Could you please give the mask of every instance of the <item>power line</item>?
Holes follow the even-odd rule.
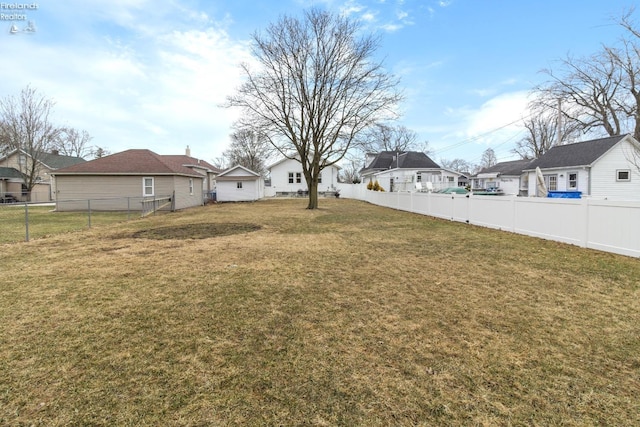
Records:
[[[453,144],[440,149],[434,150],[434,154],[439,154],[446,151],[456,148],[478,140],[489,135],[498,131],[514,124],[525,120],[533,116],[533,113],[528,115],[489,131],[484,133]],[[503,143],[499,144],[502,145]]]

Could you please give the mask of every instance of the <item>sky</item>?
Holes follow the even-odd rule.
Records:
[[[365,32],[381,36],[375,59],[400,80],[399,88],[404,95],[398,124],[417,132],[419,141],[427,141],[434,161],[460,159],[479,164],[483,151],[492,147],[499,161],[514,160],[513,147],[525,134],[521,119],[528,115],[527,104],[532,87],[549,79],[542,69],[560,69],[558,61],[568,55],[579,57],[595,54],[603,44],[615,44],[624,31],[614,22],[635,3],[629,0],[377,0],[90,0],[50,0],[22,2],[0,2],[0,97],[16,96],[28,85],[55,102],[53,122],[90,132],[92,143],[113,153],[134,148],[147,148],[159,154],[185,154],[187,145],[194,157],[213,162],[228,147],[232,125],[240,112],[222,106],[229,95],[233,95],[242,81],[239,63],[251,61],[251,37],[285,15],[297,17],[310,6],[326,9],[360,21]]]

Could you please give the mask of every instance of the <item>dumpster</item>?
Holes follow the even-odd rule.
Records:
[[[547,197],[550,198],[563,198],[580,199],[581,197],[582,192],[580,191],[548,191]]]

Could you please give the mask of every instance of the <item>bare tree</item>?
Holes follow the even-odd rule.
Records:
[[[640,32],[632,20],[633,8],[618,20],[618,24],[622,26],[626,31],[618,46],[604,44],[600,51],[588,57],[576,58],[570,56],[559,62],[559,71],[555,72],[549,69],[544,71],[552,79],[544,84],[536,88],[542,105],[552,109],[557,100],[561,99],[563,103],[563,115],[566,120],[576,122],[584,133],[592,131],[612,136],[631,132],[636,139],[640,139]]]
[[[340,177],[342,182],[350,184],[357,184],[361,182],[360,170],[361,170],[363,166],[363,162],[354,158],[346,159],[346,162],[343,162],[343,166],[340,172]]]
[[[480,169],[483,169],[491,167],[497,164],[497,158],[493,149],[492,148],[488,148],[483,152],[482,157],[479,166]]]
[[[545,70],[552,80],[536,89],[539,93],[539,102],[550,110],[554,108],[560,98],[564,107],[562,113],[566,121],[576,122],[584,132],[595,131],[604,131],[609,135],[620,135],[626,117],[620,106],[621,101],[624,97],[622,83],[623,76],[615,60],[603,51],[586,58],[577,58],[568,57],[560,62],[561,68],[560,74],[550,70]]]
[[[253,37],[253,54],[259,65],[257,72],[245,63],[241,67],[247,79],[235,96],[228,98],[228,106],[241,107],[244,111],[245,122],[261,132],[283,156],[299,160],[308,186],[309,194],[308,209],[318,208],[318,178],[321,170],[340,161],[359,133],[373,124],[395,117],[394,107],[402,97],[396,90],[397,80],[383,70],[382,64],[373,61],[372,57],[379,44],[379,40],[371,36],[358,37],[362,28],[359,23],[343,16],[312,8],[299,19],[285,16],[267,28],[265,36],[257,33]]]
[[[229,148],[222,153],[226,164],[233,165],[240,165],[263,175],[267,172],[267,160],[273,156],[274,149],[267,139],[258,132],[245,127],[246,128],[237,128],[231,135],[231,143]]]
[[[401,152],[410,151],[415,151],[420,147],[418,141],[418,136],[416,132],[400,125],[395,126],[382,123],[376,123],[359,135],[357,144],[360,149],[365,152],[397,151]]]
[[[21,91],[20,96],[9,96],[0,101],[0,124],[4,142],[9,150],[19,150],[17,166],[23,177],[25,188],[29,194],[38,181],[42,166],[42,159],[51,148],[59,134],[60,130],[50,122],[50,115],[54,105],[53,101],[42,96],[33,88],[28,86]]]
[[[108,150],[98,146],[93,146],[95,147],[92,147],[89,154],[92,158],[96,159],[108,156],[108,155],[113,154]]]
[[[526,129],[527,133],[523,138],[516,142],[516,146],[513,150],[514,153],[519,155],[522,159],[535,159],[540,157],[555,145],[563,144],[574,141],[580,133],[580,125],[576,121],[570,120],[562,120],[562,117],[557,108],[553,111],[539,107],[536,100],[532,104],[532,110],[536,111],[529,117],[523,120],[523,125]]]
[[[464,173],[469,173],[477,167],[464,159],[456,158],[457,159],[450,160],[444,159],[440,159],[440,164],[443,168],[452,170],[457,172]]]
[[[53,143],[52,148],[58,151],[62,155],[78,157],[84,158],[90,155],[94,152],[94,148],[88,145],[92,138],[86,130],[80,130],[70,127],[62,127]]]

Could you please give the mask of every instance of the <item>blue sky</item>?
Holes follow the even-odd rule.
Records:
[[[487,147],[493,148],[499,160],[513,160],[512,147],[525,133],[518,121],[526,115],[527,95],[533,86],[547,79],[539,70],[555,66],[559,58],[594,54],[603,43],[615,44],[623,31],[613,22],[634,3],[626,0],[541,1],[513,0],[236,0],[232,1],[162,0],[53,0],[35,2],[37,10],[9,10],[8,6],[34,3],[3,2],[0,39],[3,64],[0,68],[0,97],[17,94],[28,84],[56,102],[54,121],[88,131],[93,137],[92,143],[114,152],[132,148],[148,148],[160,154],[182,154],[188,144],[193,156],[210,161],[221,155],[229,141],[230,127],[239,112],[219,107],[241,82],[238,63],[250,60],[250,36],[285,14],[294,15],[311,6],[326,8],[362,21],[366,30],[382,35],[378,53],[388,70],[400,78],[405,100],[400,106],[403,115],[399,123],[417,132],[421,141],[428,141],[434,160],[461,158],[476,164]],[[36,32],[24,31],[30,20],[35,26]],[[13,24],[19,31],[14,35],[9,30]],[[17,20],[5,19],[13,14]]]

